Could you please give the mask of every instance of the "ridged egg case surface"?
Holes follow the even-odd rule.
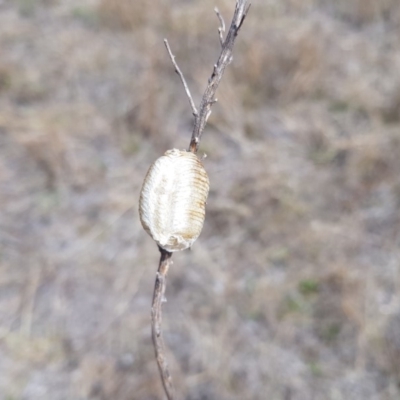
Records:
[[[194,153],[173,149],[168,151],[151,165],[143,183],[139,203],[139,213],[143,227],[162,249],[172,252],[187,249],[191,246],[201,233],[205,216],[205,207],[209,189],[209,181],[208,176],[200,160]]]

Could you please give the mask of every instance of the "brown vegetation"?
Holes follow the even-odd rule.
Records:
[[[400,79],[400,5],[398,1],[265,0],[254,3],[235,49],[234,60],[223,79],[199,152],[209,155],[204,162],[211,184],[204,230],[192,250],[177,255],[170,270],[163,323],[172,374],[185,399],[395,400],[400,397]],[[219,51],[218,22],[212,9],[217,5],[227,20],[235,5],[232,0],[208,1],[80,0],[5,0],[0,3],[0,397],[8,400],[157,399],[163,396],[150,338],[150,303],[158,256],[155,244],[141,228],[137,211],[139,190],[149,164],[171,147],[186,148],[191,133],[192,113],[164,47],[163,38],[167,37],[196,100],[200,97]]]

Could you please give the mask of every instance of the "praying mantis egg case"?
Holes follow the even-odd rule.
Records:
[[[205,207],[209,189],[209,178],[202,164],[195,153],[173,149],[167,151],[163,156],[159,157],[150,167],[145,178],[140,195],[139,206],[140,219],[143,227],[162,249],[172,252],[187,249],[192,245],[201,233],[205,216]]]

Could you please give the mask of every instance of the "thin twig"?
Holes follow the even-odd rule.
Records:
[[[169,267],[172,263],[171,259],[172,253],[169,252],[161,248],[159,248],[161,254],[158,271],[156,276],[151,313],[152,338],[159,370],[165,392],[167,396],[168,400],[175,400],[175,394],[165,354],[165,347],[162,335],[162,303],[165,302],[165,297],[166,279]]]
[[[225,39],[222,43],[222,49],[217,62],[214,66],[213,71],[201,101],[199,109],[199,113],[195,117],[195,121],[189,148],[189,151],[196,153],[206,124],[211,112],[211,105],[217,101],[214,97],[226,67],[232,62],[232,52],[235,40],[249,10],[250,6],[247,2],[247,0],[237,0],[233,18],[227,35]],[[222,25],[223,19],[217,11],[217,15]],[[219,30],[221,41],[222,33],[222,26],[221,26]]]
[[[225,24],[224,20],[217,7],[216,6],[214,10],[218,18],[220,23],[220,28],[219,26],[218,30],[220,41],[222,47],[224,42],[224,38],[223,36],[225,32]]]
[[[190,152],[197,153],[199,143],[207,121],[211,113],[211,107],[217,101],[215,94],[226,67],[232,60],[232,52],[235,40],[240,28],[244,21],[250,6],[246,0],[236,0],[236,5],[233,18],[228,33],[224,40],[225,24],[223,19],[217,8],[215,11],[220,22],[220,26],[218,30],[222,49],[216,64],[214,65],[212,74],[208,81],[207,87],[203,95],[198,112],[184,77],[176,62],[168,43],[164,38],[164,42],[176,72],[179,75],[184,87],[191,106],[195,121],[189,148]],[[175,400],[174,390],[165,355],[165,348],[162,336],[162,303],[165,301],[164,296],[166,284],[166,278],[171,261],[172,253],[160,248],[161,256],[155,284],[151,314],[152,320],[152,337],[159,370],[165,392],[167,396],[168,400]]]
[[[189,100],[192,110],[193,115],[197,118],[198,113],[192,97],[190,91],[183,74],[180,69],[171,50],[167,39],[164,39],[164,43],[166,47],[172,62],[175,68],[175,71],[179,76],[181,80]]]

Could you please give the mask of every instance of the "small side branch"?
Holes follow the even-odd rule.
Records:
[[[160,248],[159,248],[161,255],[155,283],[151,313],[152,338],[157,362],[164,389],[167,396],[168,400],[175,400],[175,393],[165,354],[165,347],[162,335],[162,305],[165,300],[165,296],[166,280],[169,267],[172,263],[171,259],[172,253]]]
[[[167,39],[164,39],[164,43],[166,47],[171,60],[175,68],[175,71],[179,76],[181,80],[188,98],[191,106],[193,115],[197,118],[198,113],[192,97],[190,91],[183,74],[180,69],[175,59],[175,56],[173,55],[168,42]]]
[[[226,67],[232,62],[232,52],[235,40],[249,10],[250,6],[247,2],[247,0],[236,0],[236,5],[233,18],[227,35],[224,41],[223,37],[223,33],[225,29],[224,21],[217,8],[216,10],[217,16],[220,22],[220,26],[218,30],[222,48],[220,55],[217,62],[214,66],[213,71],[201,101],[198,114],[195,118],[195,122],[189,147],[189,151],[196,153],[206,124],[211,112],[211,107],[216,101],[215,94],[221,80]]]
[[[218,18],[220,23],[220,28],[219,26],[218,30],[220,41],[221,46],[223,46],[224,42],[224,38],[223,36],[225,32],[225,24],[224,20],[217,7],[216,6],[214,10]]]

